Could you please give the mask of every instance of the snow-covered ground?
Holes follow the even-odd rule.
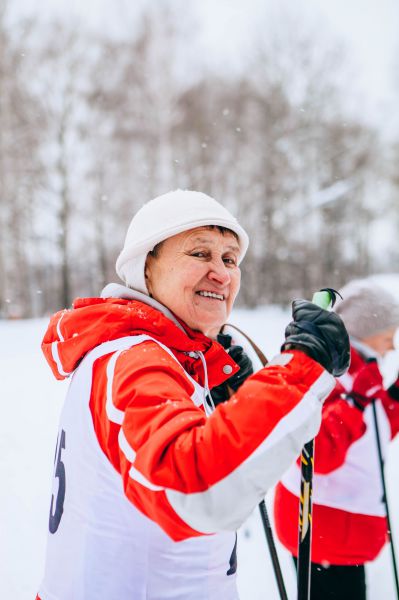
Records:
[[[0,598],[16,600],[33,600],[43,571],[52,471],[58,419],[67,383],[55,381],[41,354],[40,343],[47,323],[46,319],[9,322],[0,321],[0,399],[1,405],[0,436]],[[272,568],[258,511],[256,510],[240,531],[239,552],[239,587],[242,600],[278,600],[279,596],[275,583]],[[236,310],[231,321],[247,332],[269,357],[277,352],[282,341],[284,328],[289,319],[289,313],[273,307],[251,310]],[[376,561],[367,568],[369,600],[395,599],[390,553],[388,546]],[[394,536],[399,540],[399,439],[392,443],[387,462],[386,472]],[[293,566],[286,552],[276,541],[290,600],[295,598],[295,579]],[[385,366],[386,377],[392,380],[399,367],[399,354],[393,352]],[[268,497],[269,513],[271,517],[270,497]]]

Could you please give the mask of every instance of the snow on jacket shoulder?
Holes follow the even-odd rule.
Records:
[[[238,528],[266,492],[296,457],[302,445],[316,434],[320,424],[322,402],[334,385],[334,379],[317,363],[299,351],[285,353],[248,379],[228,402],[218,406],[209,418],[201,405],[204,398],[204,369],[199,352],[205,357],[210,389],[239,369],[219,344],[186,327],[182,330],[159,311],[141,302],[119,299],[83,299],[75,302],[73,310],[56,313],[43,340],[43,351],[56,377],[61,379],[72,373],[90,351],[112,340],[125,339],[123,349],[101,355],[95,360],[92,371],[90,410],[98,443],[108,459],[122,478],[126,496],[138,509],[155,522],[174,540]],[[139,345],[127,338],[139,335],[147,336]]]

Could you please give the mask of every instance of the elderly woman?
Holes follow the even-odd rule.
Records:
[[[345,328],[338,317],[304,301],[295,301],[293,323],[288,327],[283,353],[265,368],[243,381],[250,372],[243,353],[237,355],[238,365],[214,338],[230,313],[240,285],[240,264],[248,247],[248,236],[232,215],[216,201],[202,193],[178,190],[156,198],[143,206],[132,220],[116,270],[127,286],[108,284],[100,298],[76,299],[72,310],[59,311],[53,318],[43,341],[43,351],[57,379],[73,375],[60,420],[49,522],[49,535],[45,574],[39,593],[42,600],[217,600],[236,600],[236,530],[296,457],[302,445],[318,432],[323,402],[336,383],[331,373],[340,374],[348,367],[349,347]],[[227,381],[235,395],[214,409],[211,390]]]

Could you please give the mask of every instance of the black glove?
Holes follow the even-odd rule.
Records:
[[[399,401],[399,375],[397,378],[387,390],[391,400]]]
[[[225,334],[218,334],[217,340],[226,350],[230,356],[239,366],[240,370],[233,375],[223,383],[211,389],[211,395],[215,406],[229,399],[231,394],[229,387],[235,392],[250,375],[253,374],[253,367],[252,362],[241,346],[235,345],[231,345],[232,336]]]
[[[292,304],[293,321],[288,325],[285,331],[286,339],[281,350],[293,348],[301,349],[324,367],[328,371],[336,377],[340,376],[348,369],[350,362],[350,347],[348,334],[342,320],[336,313],[327,311],[308,301],[301,299],[295,299]]]

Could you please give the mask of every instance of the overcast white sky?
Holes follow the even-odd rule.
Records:
[[[284,0],[173,0],[184,21],[183,14],[190,6],[190,13],[196,13],[201,31],[201,50],[207,61],[211,60],[221,64],[227,61],[231,64],[238,63],[241,56],[250,45],[255,35],[262,35],[262,25],[271,9],[275,12],[285,5],[286,12],[293,10],[316,25],[343,40],[349,48],[359,86],[364,92],[364,103],[374,118],[384,125],[390,118],[390,111],[394,111],[393,93],[395,88],[399,91],[399,67],[399,0],[298,0],[294,3]],[[97,29],[106,29],[113,35],[123,34],[134,25],[134,21],[143,6],[151,5],[153,10],[168,0],[11,0],[10,5],[11,13],[15,15],[34,14],[44,21],[55,16],[68,20],[77,18]]]

